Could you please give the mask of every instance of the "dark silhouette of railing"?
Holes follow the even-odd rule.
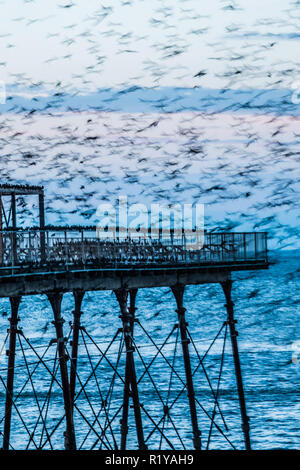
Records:
[[[224,263],[267,262],[267,234],[263,232],[232,233],[216,232],[204,234],[203,245],[200,249],[191,250],[184,237],[180,239],[153,239],[149,238],[133,239],[102,239],[97,237],[96,231],[60,228],[56,229],[38,230],[34,229],[10,231],[6,230],[0,231],[0,272],[7,268],[22,269],[29,267],[46,267],[50,265],[59,265],[69,267],[74,267],[78,266],[86,268],[93,265],[107,267],[168,265],[183,265]]]

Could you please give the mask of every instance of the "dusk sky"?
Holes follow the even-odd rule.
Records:
[[[296,244],[299,221],[299,94],[300,88],[299,31],[300,5],[298,1],[260,0],[245,1],[149,0],[80,1],[0,0],[1,12],[0,55],[0,79],[6,84],[7,104],[0,104],[2,156],[1,178],[9,182],[29,182],[46,185],[48,222],[94,223],[97,207],[101,201],[114,201],[119,194],[127,194],[132,202],[154,202],[161,200],[177,203],[204,203],[207,228],[222,227],[229,230],[268,230],[273,241],[283,248]]]
[[[52,90],[59,81],[61,86],[81,92],[105,87],[122,88],[134,85],[145,87],[160,86],[190,87],[201,86],[212,88],[289,88],[299,77],[299,55],[298,51],[300,7],[298,2],[277,0],[228,1],[212,0],[206,3],[195,0],[119,0],[99,2],[98,0],[45,2],[40,0],[1,0],[0,78],[10,85],[21,87],[39,84]],[[243,71],[235,76],[232,72]]]

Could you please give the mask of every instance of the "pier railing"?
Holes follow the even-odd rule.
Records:
[[[162,265],[202,264],[267,261],[267,234],[263,232],[231,233],[205,233],[202,249],[194,250],[188,249],[184,238],[178,239],[147,239],[107,240],[99,239],[93,230],[62,229],[35,230],[0,231],[0,270],[10,267],[20,268],[28,266],[36,267],[40,266],[55,265],[88,267],[94,265],[106,267],[138,266],[145,265]]]

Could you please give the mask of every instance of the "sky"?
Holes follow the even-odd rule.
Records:
[[[0,4],[1,14],[0,57],[0,78],[8,85],[28,87],[39,84],[53,90],[58,82],[63,87],[81,92],[109,87],[122,89],[134,85],[145,87],[189,87],[200,86],[212,88],[289,88],[299,78],[299,56],[298,52],[300,5],[298,1],[266,0],[237,1],[219,0],[204,2],[197,0],[101,0],[55,1],[47,2],[40,0],[2,0]],[[243,71],[236,77],[232,72]],[[200,71],[204,74],[195,77]]]
[[[115,200],[118,194],[129,194],[132,203],[165,201],[185,203],[196,202],[205,204],[207,228],[233,230],[266,230],[277,247],[298,247],[299,218],[300,70],[299,50],[300,2],[296,0],[211,0],[207,2],[196,0],[74,0],[0,0],[1,25],[0,32],[0,82],[6,85],[7,102],[0,105],[0,177],[4,182],[45,184],[49,223],[95,223],[95,213],[100,202]]]
[[[209,231],[246,232],[259,231],[268,232],[268,249],[295,250],[300,248],[299,230],[300,220],[300,53],[300,0],[0,0],[0,183],[42,184],[45,189],[46,225],[96,225],[98,205],[105,203],[115,204],[119,196],[127,196],[129,204],[204,204],[205,228]],[[297,338],[295,316],[298,300],[292,298],[296,293],[297,259],[287,258],[284,265],[280,264],[256,286],[241,287],[241,312],[246,311],[253,296],[255,310],[249,310],[246,343],[277,352]],[[37,226],[38,198],[29,198],[29,205],[20,196],[17,201],[19,227]],[[275,362],[278,383],[283,384],[288,363],[283,357],[283,362]],[[46,307],[28,305],[30,329],[35,315],[40,320]],[[213,303],[209,312],[201,291],[202,313],[212,320],[219,314]],[[285,420],[292,429],[294,408],[284,400]],[[1,104],[1,85],[6,87],[6,103]],[[209,301],[219,299],[213,290],[207,290]],[[270,335],[256,334],[257,325]],[[274,409],[266,410],[268,423]],[[280,428],[279,443],[284,438]],[[270,381],[265,373],[267,387]]]

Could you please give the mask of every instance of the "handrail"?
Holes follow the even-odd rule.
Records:
[[[31,229],[14,231],[0,230],[0,267],[44,266],[61,264],[65,266],[112,265],[116,266],[131,265],[136,266],[144,264],[158,265],[163,264],[174,265],[191,264],[243,262],[263,260],[267,262],[267,232],[205,232],[203,246],[195,250],[188,249],[188,245],[184,237],[177,239],[172,238],[154,239],[150,237],[139,239],[98,239],[95,232],[94,236],[88,236],[84,227],[69,230],[66,226],[62,232],[54,229],[36,230]]]

